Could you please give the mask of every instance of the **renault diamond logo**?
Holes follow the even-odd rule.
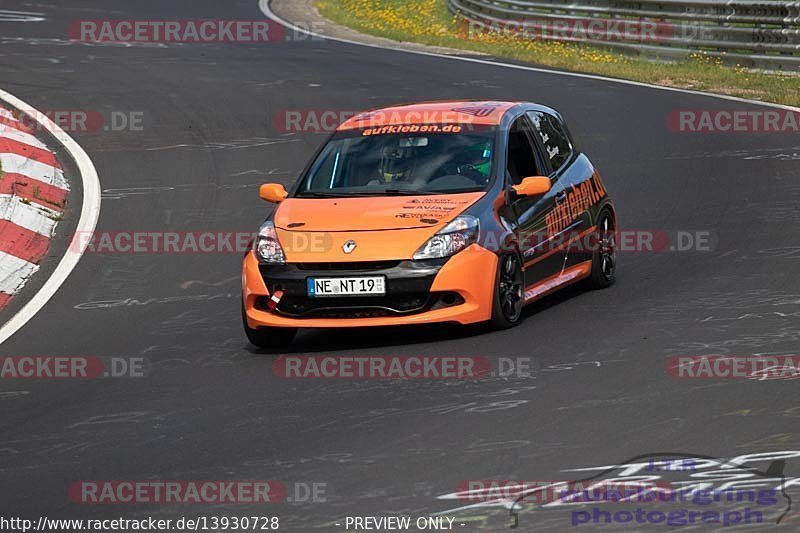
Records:
[[[353,240],[349,240],[343,245],[343,249],[344,253],[349,254],[353,252],[356,247],[356,242]]]

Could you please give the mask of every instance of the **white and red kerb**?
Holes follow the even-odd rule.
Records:
[[[63,213],[69,188],[61,166],[55,154],[41,141],[34,136],[34,131],[17,118],[10,110],[0,107],[0,311],[4,308],[32,275],[38,270],[41,259],[45,256],[57,223]]]

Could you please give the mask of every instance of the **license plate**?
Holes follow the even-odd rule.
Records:
[[[386,295],[385,281],[385,277],[381,276],[374,277],[334,278],[307,278],[308,297],[362,296],[361,295]]]

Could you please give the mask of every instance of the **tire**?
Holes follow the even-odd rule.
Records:
[[[295,338],[298,332],[297,328],[287,328],[265,327],[253,329],[248,326],[243,305],[242,305],[242,314],[243,326],[247,337],[250,343],[256,347],[265,349],[282,348],[289,346]]]
[[[498,330],[507,329],[518,325],[521,320],[522,312],[524,305],[524,278],[521,259],[517,253],[509,253],[500,256],[496,273],[492,315],[490,322],[491,327]]]
[[[614,218],[612,213],[609,208],[604,208],[598,217],[596,238],[597,245],[593,252],[591,273],[586,283],[588,289],[604,289],[614,284],[616,280],[616,250]]]

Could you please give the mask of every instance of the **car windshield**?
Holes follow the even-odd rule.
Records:
[[[485,190],[492,180],[495,127],[468,125],[406,125],[350,130],[337,133],[322,150],[301,182],[295,196],[301,197],[370,196],[393,195],[442,194]]]

